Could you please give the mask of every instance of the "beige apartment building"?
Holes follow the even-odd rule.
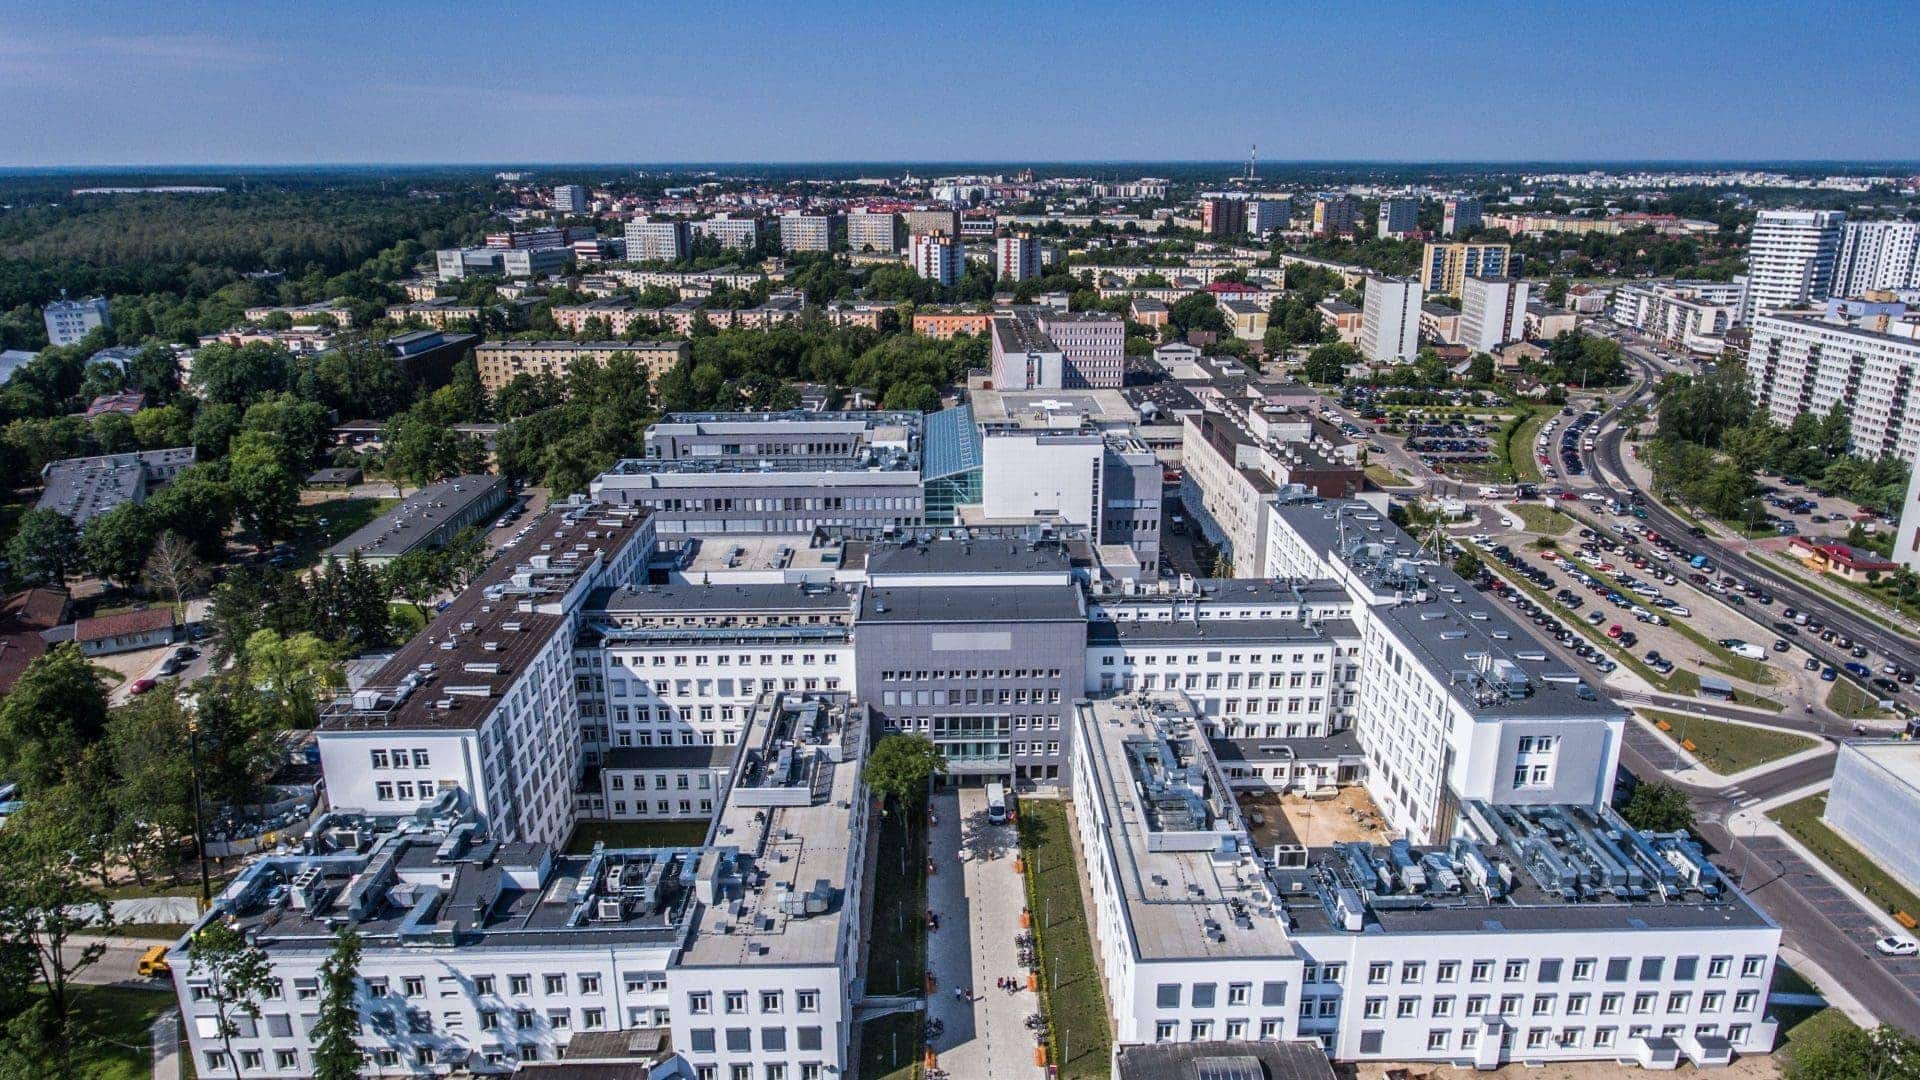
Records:
[[[575,362],[586,361],[603,366],[616,356],[631,356],[648,372],[649,380],[656,381],[690,354],[690,344],[684,341],[584,342],[554,340],[550,341],[508,341],[486,342],[476,347],[475,356],[482,385],[488,394],[495,394],[520,374],[536,376],[543,374],[564,375]]]

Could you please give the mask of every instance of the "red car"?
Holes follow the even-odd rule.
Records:
[[[142,678],[135,681],[130,688],[130,694],[135,695],[144,694],[153,688],[157,684],[155,679],[151,678]]]
[[[1567,491],[1562,491],[1558,497],[1562,500],[1577,500],[1578,496],[1571,492]]]

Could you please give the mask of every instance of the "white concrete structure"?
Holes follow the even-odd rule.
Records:
[[[1783,427],[1806,411],[1823,417],[1837,405],[1850,417],[1853,453],[1869,458],[1892,453],[1905,461],[1920,460],[1920,418],[1914,397],[1916,374],[1920,374],[1920,323],[1910,319],[1889,321],[1885,332],[1828,321],[1810,312],[1784,312],[1755,319],[1747,365],[1748,380],[1757,408]]]
[[[1611,299],[1611,320],[1666,344],[1702,356],[1716,356],[1725,349],[1725,333],[1741,319],[1747,290],[1747,278],[1738,276],[1731,282],[1684,280],[1625,283],[1615,289]]]
[[[590,198],[588,190],[581,184],[556,185],[552,194],[552,204],[555,211],[562,214],[584,214],[590,209]]]
[[[694,235],[711,237],[727,248],[746,251],[752,251],[758,243],[762,221],[758,217],[721,214],[709,219],[691,222],[690,228]]]
[[[1502,345],[1525,338],[1529,284],[1524,280],[1510,277],[1492,278],[1469,276],[1463,280],[1462,306],[1459,327],[1459,342],[1478,352],[1491,352]]]
[[[997,277],[1017,282],[1039,277],[1042,273],[1041,245],[1038,239],[1025,231],[999,236],[995,242],[995,272]]]
[[[93,330],[110,324],[107,299],[102,295],[81,300],[60,299],[49,303],[43,311],[43,319],[50,346],[67,346],[80,342]]]
[[[959,280],[963,262],[963,250],[958,240],[943,234],[928,233],[910,236],[908,243],[908,261],[915,274],[944,286],[950,286]]]
[[[582,501],[557,507],[538,523],[521,552],[498,560],[423,631],[399,650],[359,691],[326,709],[316,737],[331,806],[374,814],[404,814],[454,789],[462,792],[487,830],[506,839],[563,844],[575,824],[574,792],[583,764],[578,696],[571,660],[587,597],[598,588],[632,580],[655,543],[653,521],[644,511]]]
[[[1600,1060],[1723,1062],[1733,1050],[1769,1051],[1775,1032],[1764,1006],[1781,931],[1716,872],[1692,841],[1636,833],[1610,811],[1576,806],[1499,807],[1476,801],[1464,805],[1460,834],[1443,847],[1347,845],[1257,851],[1218,763],[1188,703],[1173,694],[1097,698],[1076,709],[1072,782],[1081,851],[1085,851],[1099,966],[1121,1043],[1315,1040],[1336,1060],[1468,1062],[1485,1069],[1509,1062]]]
[[[1835,297],[1858,297],[1870,290],[1899,290],[1920,287],[1920,221],[1849,221],[1844,224],[1830,292]]]
[[[689,224],[682,220],[658,220],[636,219],[625,224],[625,236],[628,260],[642,262],[662,261],[671,262],[686,258],[690,251],[691,233]]]
[[[878,253],[893,253],[899,249],[900,224],[898,215],[893,213],[879,213],[857,210],[847,215],[847,238],[849,250],[856,253],[867,251]]]
[[[1290,222],[1291,210],[1291,199],[1284,196],[1260,195],[1247,200],[1247,231],[1250,236],[1263,237],[1274,231],[1286,228]]]
[[[1844,211],[1760,210],[1752,229],[1748,249],[1748,284],[1743,315],[1745,322],[1777,310],[1805,305],[1825,298],[1831,290],[1845,216]]]
[[[1895,544],[1891,555],[1892,559],[1911,570],[1920,571],[1920,467],[1912,471],[1908,488],[1900,507]]]
[[[1057,518],[1090,528],[1100,519],[1102,464],[1105,453],[1105,436],[1096,432],[1066,431],[1056,432],[1022,430],[991,434],[982,440],[982,515],[989,519]]]
[[[1368,275],[1365,279],[1363,299],[1363,320],[1360,338],[1360,350],[1367,359],[1376,363],[1409,363],[1417,354],[1419,321],[1423,292],[1420,282],[1411,278]]]

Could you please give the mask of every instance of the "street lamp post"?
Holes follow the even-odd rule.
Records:
[[[204,827],[203,800],[197,737],[197,717],[188,721],[190,761],[194,806],[194,835],[196,844],[200,883],[200,911],[204,913],[210,906],[210,888]]]

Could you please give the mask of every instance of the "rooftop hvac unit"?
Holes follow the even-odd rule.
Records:
[[[595,911],[595,918],[599,921],[619,921],[623,916],[623,908],[622,901],[616,898],[603,898],[598,901]]]

